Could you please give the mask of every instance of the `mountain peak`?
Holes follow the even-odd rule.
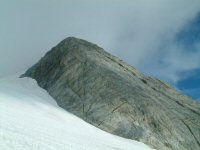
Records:
[[[146,76],[139,72],[133,67],[105,51],[96,45],[86,41],[72,37],[68,37],[50,50],[39,62],[25,72],[23,76],[32,78],[54,98],[59,106],[76,115],[95,126],[108,132],[127,138],[141,141],[159,150],[189,150],[200,149],[200,104],[181,94],[162,81]]]
[[[77,58],[78,56],[80,60],[83,59],[95,59],[95,57],[102,57],[99,55],[105,55],[108,57],[112,57],[112,56],[100,47],[97,45],[82,39],[80,39],[73,37],[67,37],[67,38],[63,40],[57,45],[50,50],[45,56],[46,58],[52,56],[56,57],[58,62],[58,60],[61,61],[66,55],[70,54],[70,56],[72,55],[76,55]]]
[[[60,42],[57,46],[63,46],[67,48],[82,46],[88,47],[86,48],[85,49],[85,50],[93,48],[91,49],[103,49],[101,48],[95,44],[92,43],[85,40],[74,37],[68,37],[66,38]]]
[[[66,38],[60,42],[62,43],[63,41],[63,43],[72,44],[79,44],[91,46],[97,46],[97,45],[82,39],[74,37],[68,37]]]

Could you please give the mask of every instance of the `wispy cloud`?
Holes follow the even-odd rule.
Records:
[[[133,64],[144,72],[155,76],[168,81],[173,84],[182,79],[186,77],[181,74],[183,72],[190,71],[199,67],[200,67],[200,50],[199,45],[200,41],[196,41],[193,43],[188,43],[191,45],[188,47],[187,43],[181,43],[177,40],[177,36],[192,24],[195,19],[196,21],[200,8],[200,2],[196,1],[193,3],[189,4],[188,1],[163,1],[161,0],[154,5],[152,0],[150,3],[146,3],[144,4],[141,0],[141,7],[138,7],[138,12],[136,18],[126,22],[122,31],[118,38],[119,39],[116,43],[116,47],[112,49],[116,49],[118,50],[113,52],[125,59],[130,63]]]
[[[199,68],[200,68],[200,50],[198,46],[197,45],[193,45],[191,50],[183,46],[185,45],[177,45],[177,43],[169,43],[170,46],[166,46],[168,47],[163,49],[165,50],[159,55],[157,59],[152,59],[152,64],[148,70],[147,68],[148,71],[156,76],[166,80],[174,84],[179,81],[188,77],[189,73],[187,73]],[[148,67],[148,63],[147,65],[144,67]],[[155,69],[155,70],[153,69],[154,67]]]

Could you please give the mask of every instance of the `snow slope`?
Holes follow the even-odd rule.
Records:
[[[29,78],[25,78],[21,79],[16,76],[8,77],[9,78],[0,79],[0,149],[3,150],[151,150],[145,144],[131,140],[129,140],[112,135],[92,126],[75,116],[65,111],[57,106],[55,101],[50,97],[46,91],[40,88],[34,80]]]

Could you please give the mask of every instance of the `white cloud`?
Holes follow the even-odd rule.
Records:
[[[137,16],[138,18],[134,20],[130,20],[129,23],[125,22],[124,28],[122,28],[121,37],[120,35],[115,49],[117,49],[117,55],[121,56],[129,62],[129,63],[134,64],[143,71],[147,73],[152,74],[173,83],[175,83],[184,77],[180,75],[181,72],[188,71],[200,67],[200,62],[198,58],[200,58],[200,50],[195,52],[195,51],[185,48],[184,45],[180,45],[176,42],[175,38],[177,34],[182,31],[185,27],[193,21],[200,10],[200,1],[193,1],[193,3],[189,3],[189,1],[181,1],[177,0],[173,1],[168,1],[162,0],[153,5],[152,1],[145,3],[141,2],[141,6],[137,8],[138,10]]]
[[[198,46],[193,46],[194,49],[188,49],[182,45],[177,45],[177,43],[169,42],[170,46],[167,46],[169,47],[163,49],[163,52],[158,52],[158,58],[152,59],[152,65],[149,65],[149,68],[147,68],[147,72],[165,80],[172,83],[172,84],[176,84],[179,81],[186,78],[191,75],[193,70],[200,68],[200,50]],[[148,67],[148,63],[147,65],[144,67]]]
[[[3,0],[0,6],[1,24],[0,33],[1,31],[0,44],[0,76],[15,72],[27,68],[37,61],[42,55],[61,40],[68,36],[74,36],[85,39],[98,44],[114,54],[124,59],[141,70],[170,81],[175,82],[181,79],[180,72],[194,69],[199,66],[198,56],[200,56],[199,52],[194,53],[184,49],[180,46],[174,41],[174,37],[188,24],[193,20],[200,10],[200,0],[195,0],[191,1],[185,0],[123,0],[109,0],[105,1],[95,0],[71,0],[67,1],[45,0],[41,1],[37,0],[31,0],[27,1],[23,0],[15,1]],[[164,47],[166,43],[170,45],[168,48]],[[188,54],[191,56],[188,61]],[[162,65],[158,64],[162,61]]]

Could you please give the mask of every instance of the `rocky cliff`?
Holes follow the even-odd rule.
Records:
[[[81,39],[70,37],[64,40],[55,47],[52,48],[39,62],[29,69],[26,72],[22,77],[30,77],[36,80],[41,87],[47,90],[52,97],[56,100],[59,106],[76,115],[95,126],[101,129],[114,134],[143,142],[159,150],[200,150],[200,104],[181,94],[165,83],[159,80],[143,75],[134,68],[116,57],[108,53],[96,45]]]

